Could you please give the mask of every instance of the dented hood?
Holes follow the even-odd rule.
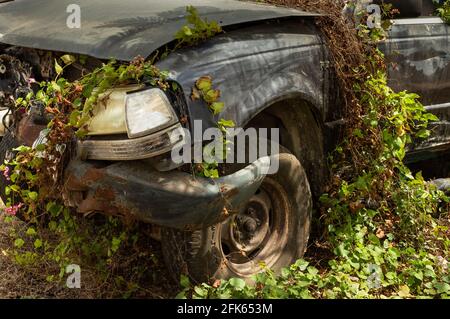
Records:
[[[90,0],[15,0],[0,4],[0,42],[13,45],[49,50],[83,54],[106,59],[130,60],[139,55],[146,57],[157,49],[173,40],[175,34],[186,22],[186,5],[192,5],[197,8],[203,18],[217,21],[223,26],[227,26],[242,23],[283,17],[300,16],[315,16],[313,14],[291,9],[246,2],[229,0]],[[73,11],[68,10],[70,4],[78,4],[81,10],[80,20],[81,28],[68,28],[67,21]]]

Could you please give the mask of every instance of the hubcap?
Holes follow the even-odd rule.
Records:
[[[261,261],[268,267],[271,267],[276,261],[280,257],[281,251],[278,247],[285,245],[287,238],[287,226],[289,217],[289,207],[286,195],[282,188],[279,184],[273,182],[269,179],[265,179],[262,186],[250,199],[239,213],[221,225],[220,238],[223,256],[227,262],[227,267],[237,275],[242,276],[249,276],[261,270]]]
[[[228,230],[230,236],[230,240],[233,248],[248,256],[249,256],[262,245],[270,230],[269,223],[271,211],[271,202],[265,191],[261,190],[258,194],[254,195],[249,201],[245,208],[241,213],[234,217],[229,225]]]

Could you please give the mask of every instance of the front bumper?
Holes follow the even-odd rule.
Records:
[[[118,215],[162,226],[188,230],[198,229],[214,225],[223,221],[233,213],[237,213],[242,205],[256,192],[270,167],[270,157],[264,157],[231,175],[214,180],[195,176],[178,171],[164,172],[155,171],[149,164],[141,161],[116,163],[105,167],[97,167],[98,163],[75,160],[70,163],[66,170],[67,180],[64,191],[64,196],[68,205],[76,207],[79,213],[101,212],[114,215]]]
[[[65,183],[62,192],[66,205],[76,208],[78,212],[86,214],[97,212],[113,215],[117,215],[162,226],[188,230],[198,229],[214,225],[224,220],[230,215],[238,212],[243,204],[249,200],[257,190],[269,170],[271,161],[269,157],[264,157],[231,175],[216,179],[203,178],[179,171],[162,172],[155,169],[149,163],[142,160],[130,161],[122,161],[105,165],[103,161],[94,161],[85,160],[93,157],[91,150],[97,147],[97,151],[108,152],[114,151],[114,155],[130,156],[130,147],[116,142],[112,147],[111,141],[98,144],[85,141],[82,145],[78,145],[81,156],[71,161],[65,169]],[[38,135],[42,127],[31,124],[31,119],[27,118],[19,125],[17,137],[18,141],[10,137],[16,145],[24,144],[31,145]],[[4,139],[2,144],[9,149],[8,139]],[[170,128],[162,132],[162,136],[171,132]],[[141,138],[134,141],[140,142]],[[150,139],[150,144],[154,141]]]

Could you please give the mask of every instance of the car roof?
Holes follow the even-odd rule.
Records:
[[[84,54],[105,59],[131,60],[138,55],[146,57],[157,49],[173,40],[175,34],[186,22],[186,5],[192,5],[199,10],[200,17],[219,22],[223,27],[243,23],[277,18],[299,16],[316,16],[317,14],[292,9],[232,0],[76,0],[14,0],[6,3],[0,3],[0,42],[12,45],[48,50]],[[80,5],[80,28],[69,28],[66,21],[71,18],[71,4]]]

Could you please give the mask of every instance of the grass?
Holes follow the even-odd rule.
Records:
[[[49,274],[54,273],[56,278],[60,270],[55,264],[49,261],[41,261],[29,266],[19,265],[14,259],[14,236],[9,235],[14,230],[26,229],[26,224],[15,217],[12,221],[5,221],[6,214],[0,213],[0,298],[60,298],[64,299],[125,298],[147,298],[160,299],[173,297],[178,290],[168,278],[170,278],[165,269],[159,242],[148,238],[138,243],[139,247],[135,250],[131,249],[119,250],[114,262],[108,273],[98,270],[95,264],[84,263],[80,265],[81,269],[81,289],[70,289],[65,286],[67,275],[64,275],[63,280],[50,282],[46,279]],[[0,202],[0,211],[4,208],[3,203]]]

